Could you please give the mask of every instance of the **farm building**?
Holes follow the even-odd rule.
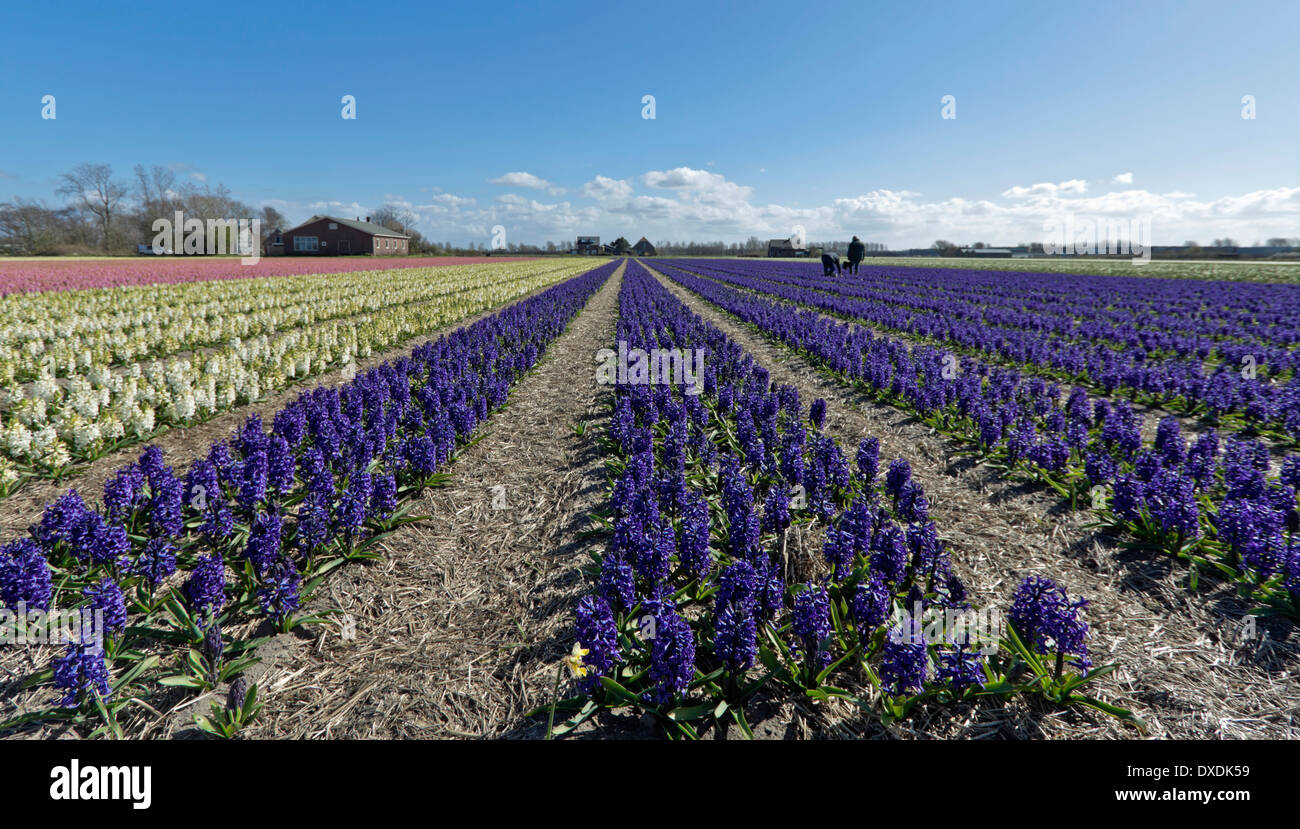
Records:
[[[647,238],[643,236],[632,248],[637,256],[655,256],[655,249],[652,243],[649,242]]]
[[[314,216],[305,222],[291,229],[283,231],[277,229],[268,235],[264,252],[266,256],[289,255],[308,255],[323,256],[364,254],[394,256],[407,255],[410,237],[371,222],[369,216],[364,220],[322,216]]]
[[[601,248],[599,236],[582,236],[576,238],[575,248],[575,252],[580,255],[597,255],[601,253]]]
[[[784,239],[773,239],[769,240],[768,249],[768,257],[804,257],[808,256],[808,250],[802,246],[796,247],[790,238]]]

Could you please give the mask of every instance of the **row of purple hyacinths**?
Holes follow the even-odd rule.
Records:
[[[964,356],[957,372],[945,374],[947,354],[937,349],[874,336],[870,330],[830,318],[787,302],[731,287],[688,270],[665,265],[664,273],[708,301],[784,343],[806,353],[841,376],[863,384],[888,401],[917,412],[934,425],[978,447],[983,454],[1014,469],[1027,470],[1072,499],[1081,494],[1113,524],[1169,552],[1225,567],[1257,595],[1293,615],[1300,611],[1300,500],[1300,455],[1288,454],[1273,475],[1268,446],[1259,440],[1220,439],[1212,428],[1188,441],[1173,415],[1160,420],[1153,441],[1143,440],[1140,417],[1127,400],[1091,397],[1079,386],[1064,395],[1057,384]]]
[[[1267,431],[1300,443],[1300,350],[1294,346],[1300,338],[1300,290],[1294,286],[1232,284],[1228,295],[1209,291],[1207,284],[1182,280],[1117,280],[1113,277],[1069,278],[1036,274],[946,271],[866,273],[856,281],[827,280],[809,266],[699,261],[680,263],[698,274],[913,337],[919,337],[1066,381],[1083,383],[1109,396],[1118,393],[1188,414],[1203,414],[1237,427]],[[1234,295],[1252,296],[1247,319],[1232,315]],[[1189,316],[1201,331],[1151,329]],[[1109,307],[1126,305],[1125,322],[1101,323],[1088,318],[1119,313]],[[1161,293],[1178,293],[1178,300],[1138,301],[1139,291]],[[945,285],[977,280],[980,289],[948,294]],[[1033,296],[1050,292],[1071,298],[1069,302],[1032,301]],[[1207,374],[1206,359],[1215,361]]]
[[[1114,348],[1145,352],[1150,357],[1210,358],[1238,365],[1246,355],[1276,375],[1300,367],[1300,354],[1292,347],[1300,341],[1294,321],[1300,310],[1300,291],[1294,286],[1163,279],[1052,275],[957,269],[868,268],[855,280],[824,278],[814,265],[791,262],[776,269],[748,269],[744,271],[777,283],[813,286],[845,296],[872,300],[904,312],[922,315],[926,327],[941,324],[931,315],[936,312],[994,328],[989,341],[1017,330],[1029,330],[1058,341],[1054,346],[1104,344]],[[732,271],[729,262],[720,271]]]
[[[578,602],[575,634],[590,672],[586,692],[613,705],[635,693],[648,708],[664,711],[705,699],[744,703],[763,651],[788,661],[790,680],[804,688],[818,687],[828,667],[859,668],[891,696],[979,690],[990,677],[981,652],[962,643],[926,642],[917,619],[897,616],[897,607],[969,610],[965,588],[952,569],[922,488],[903,458],[882,469],[877,440],[863,438],[850,464],[835,439],[823,431],[826,402],[814,400],[806,414],[796,388],[772,384],[767,372],[718,329],[693,314],[634,260],[623,279],[617,337],[631,349],[705,349],[703,393],[695,396],[672,384],[624,384],[616,386],[607,442],[615,461],[609,504],[612,539],[600,562],[598,589]],[[1041,654],[1061,651],[1088,665],[1081,606],[1048,580],[1027,580],[1016,597],[1014,619]],[[792,523],[811,524],[824,535],[819,561],[789,562],[782,544]],[[601,697],[612,681],[628,693]],[[792,492],[804,495],[806,506],[790,499]]]
[[[73,489],[51,504],[27,536],[0,546],[0,602],[9,609],[81,608],[102,611],[108,649],[97,639],[71,643],[53,665],[60,706],[72,708],[109,696],[109,668],[130,614],[139,614],[135,630],[146,630],[166,597],[180,600],[203,634],[201,646],[209,657],[219,660],[225,644],[220,627],[235,619],[261,616],[281,625],[300,609],[303,582],[352,550],[393,517],[399,502],[428,483],[492,411],[505,404],[510,386],[531,367],[617,266],[610,262],[370,370],[340,388],[316,388],[275,413],[269,433],[259,415],[251,416],[231,439],[217,442],[180,477],[153,446],[106,482],[101,505],[91,506]]]

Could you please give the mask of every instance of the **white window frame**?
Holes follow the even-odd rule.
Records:
[[[293,242],[294,251],[299,252],[314,252],[319,250],[319,238],[315,236],[295,236]]]

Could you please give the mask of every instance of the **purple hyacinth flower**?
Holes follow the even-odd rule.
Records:
[[[594,685],[600,675],[608,675],[621,660],[616,623],[609,603],[600,596],[587,595],[580,599],[576,611],[575,635],[578,643],[588,651],[582,662],[591,668],[591,675],[587,684]]]
[[[1041,577],[1028,577],[1016,588],[1008,618],[1026,645],[1042,655],[1052,653],[1075,656],[1071,662],[1086,670],[1091,664],[1087,657],[1086,640],[1089,626],[1081,619],[1080,611],[1088,605],[1086,598],[1070,601],[1065,591],[1050,579]]]
[[[74,709],[96,697],[107,701],[110,695],[109,678],[102,644],[97,642],[74,642],[69,644],[64,654],[53,659],[54,686],[64,694],[54,701],[63,708]]]
[[[213,553],[198,558],[189,578],[183,586],[182,591],[196,615],[205,616],[218,612],[224,607],[226,598],[224,593],[226,585],[224,563],[220,553]]]
[[[52,580],[48,563],[39,546],[32,539],[22,538],[0,546],[0,606],[18,614],[21,604],[27,611],[34,610],[49,611],[52,598]]]
[[[928,661],[925,637],[921,627],[911,616],[903,618],[889,630],[882,644],[879,677],[884,688],[888,693],[897,696],[922,690],[927,675]]]
[[[685,692],[694,678],[695,648],[693,632],[688,622],[673,609],[663,608],[655,616],[655,637],[652,644],[649,677],[655,684],[650,697],[655,704],[668,705]]]
[[[819,671],[830,663],[830,653],[825,641],[830,637],[831,627],[828,593],[825,588],[810,582],[804,585],[804,589],[795,594],[792,621],[792,631],[799,641],[799,650],[803,653],[806,664],[814,670]]]
[[[283,621],[300,608],[300,590],[301,576],[291,561],[282,558],[269,568],[256,591],[262,611],[274,622],[278,623]]]
[[[121,589],[112,579],[106,577],[96,584],[83,588],[83,595],[90,600],[89,610],[102,614],[102,631],[110,633],[120,633],[126,628],[127,614],[124,594]]]

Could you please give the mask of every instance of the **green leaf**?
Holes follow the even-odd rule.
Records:
[[[601,684],[610,694],[619,699],[626,705],[636,706],[640,706],[640,699],[615,680],[609,677],[602,676],[600,679]]]
[[[738,708],[731,708],[731,713],[733,718],[748,740],[755,740],[753,732],[746,719],[742,709]]]
[[[114,686],[115,690],[127,687],[143,672],[152,668],[158,664],[159,659],[157,655],[150,655],[142,659],[138,660],[124,673],[120,677],[118,681]]]
[[[1087,695],[1074,695],[1070,700],[1106,713],[1132,725],[1143,734],[1147,734],[1147,728],[1145,722],[1128,710],[1102,701]]]
[[[711,714],[715,707],[710,704],[702,704],[688,707],[680,707],[670,710],[667,715],[669,718],[679,722],[692,721],[702,719]]]

